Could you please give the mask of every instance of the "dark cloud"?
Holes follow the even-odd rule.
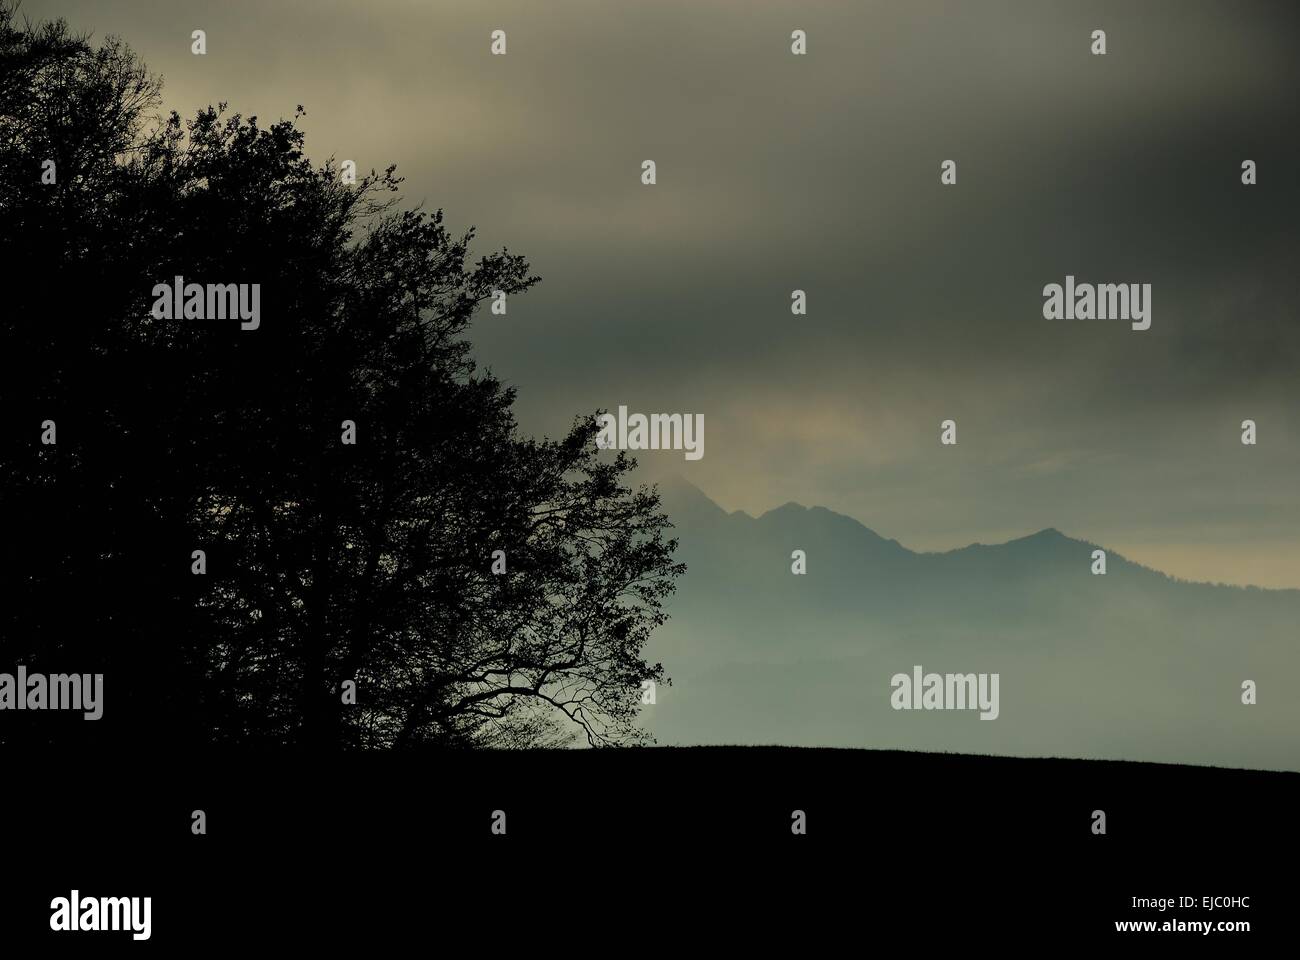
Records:
[[[643,3],[266,2],[27,0],[25,12],[124,37],[166,79],[168,104],[186,113],[216,100],[271,120],[306,104],[309,149],[378,168],[397,161],[411,201],[444,207],[452,224],[477,224],[485,247],[505,244],[530,256],[545,282],[500,318],[484,317],[475,331],[480,358],[520,388],[520,418],[527,429],[556,434],[578,413],[611,406],[705,413],[706,458],[693,464],[665,452],[642,458],[649,475],[680,470],[726,506],[758,511],[790,499],[829,505],[911,545],[937,547],[1055,526],[1184,573],[1300,587],[1300,406],[1297,241],[1300,71],[1293,49],[1300,13],[1280,3],[736,3],[671,0]],[[1041,288],[1070,274],[1096,282],[1151,282],[1153,328],[1138,334],[1121,321],[1044,321]],[[938,446],[940,420],[959,421],[958,447]],[[810,316],[789,315],[791,289],[808,290]],[[1243,418],[1259,421],[1259,447],[1237,442]],[[507,30],[509,55],[488,56],[489,32]],[[1241,160],[1258,161],[1260,185],[1240,186]],[[794,27],[809,32],[809,56],[788,53]],[[958,161],[958,186],[939,186],[941,160]],[[208,31],[208,56],[189,55],[192,29]],[[1106,29],[1109,54],[1090,56],[1089,33]],[[658,186],[639,184],[641,160],[658,162]]]

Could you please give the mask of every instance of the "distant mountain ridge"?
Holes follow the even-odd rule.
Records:
[[[974,544],[943,552],[915,552],[843,514],[790,502],[756,517],[723,509],[681,478],[659,484],[664,510],[674,523],[687,570],[668,609],[673,619],[657,633],[650,652],[675,680],[644,718],[663,744],[754,743],[944,750],[1030,756],[1068,756],[1300,770],[1300,710],[1284,685],[1300,675],[1300,591],[1234,587],[1181,581],[1107,551],[1105,576],[1091,574],[1093,545],[1050,528],[999,544]],[[894,711],[889,702],[890,678],[919,664],[927,671],[1000,673],[1003,704],[998,720],[984,721],[961,711]],[[1242,704],[1242,683],[1250,679],[1259,689],[1257,704]],[[806,553],[807,574],[791,573],[793,550]]]
[[[755,517],[743,510],[726,511],[696,486],[679,475],[674,475],[658,484],[663,501],[663,509],[672,517],[690,516],[694,512],[740,518],[761,523],[773,517],[787,517],[803,514],[824,514],[860,528],[866,534],[916,556],[946,556],[972,551],[1001,548],[1028,542],[1066,542],[1087,547],[1089,552],[1096,549],[1106,549],[1108,564],[1116,560],[1129,566],[1144,570],[1176,583],[1300,594],[1300,590],[1289,588],[1271,588],[1255,586],[1241,586],[1205,581],[1188,580],[1130,560],[1100,544],[1071,537],[1055,527],[1049,527],[999,543],[987,544],[979,541],[942,551],[921,551],[908,548],[895,539],[885,537],[855,518],[821,506],[807,506],[795,501],[788,501]]]

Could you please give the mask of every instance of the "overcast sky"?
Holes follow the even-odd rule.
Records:
[[[482,252],[504,245],[529,257],[543,284],[473,327],[478,359],[519,389],[518,417],[527,431],[555,435],[596,407],[705,415],[705,457],[690,463],[677,451],[642,455],[645,476],[679,471],[726,508],[758,513],[790,500],[837,509],[918,550],[1004,540],[1051,525],[1187,578],[1300,588],[1300,249],[1298,8],[1278,3],[872,3],[858,2],[302,0],[25,0],[28,16],[64,16],[78,29],[121,35],[164,80],[166,103],[187,115],[218,100],[270,122],[305,106],[309,154],[355,160],[363,171],[397,162],[408,202],[443,208],[453,227],[478,226]],[[1044,320],[1042,288],[1070,274],[1085,282],[1152,283],[1152,328],[1136,333],[1122,320]],[[939,445],[940,421],[957,420],[958,445]],[[807,290],[809,315],[791,316],[790,292]],[[508,54],[489,55],[492,30],[507,31]],[[190,54],[190,32],[207,31],[208,55]],[[808,55],[791,55],[790,32],[807,31]],[[1257,421],[1258,445],[1241,445],[1240,422]],[[1244,159],[1258,162],[1258,186],[1240,184]],[[1106,30],[1108,54],[1090,55],[1090,33]],[[957,161],[957,185],[940,185],[940,163]],[[658,184],[640,184],[644,159],[657,162]]]

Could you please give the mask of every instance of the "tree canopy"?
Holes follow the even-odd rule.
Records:
[[[666,682],[662,665],[646,663],[642,650],[679,573],[655,490],[630,484],[633,459],[595,450],[595,415],[578,417],[560,440],[522,436],[511,411],[515,391],[476,365],[465,333],[482,303],[522,293],[538,282],[525,259],[506,250],[472,259],[473,230],[455,236],[437,213],[401,208],[394,167],[344,183],[333,160],[312,166],[296,115],[268,126],[219,106],[159,118],[160,84],[120,40],[93,43],[59,22],[31,25],[0,8],[0,254],[11,278],[0,324],[0,402],[9,420],[0,471],[4,507],[7,601],[0,612],[0,664],[105,675],[102,721],[12,713],[0,729],[0,743],[78,740],[289,745],[318,749],[453,745],[546,745],[584,736],[592,745],[642,742],[636,721],[643,681]],[[157,316],[155,286],[183,283],[258,285],[260,324],[248,330],[235,318]]]

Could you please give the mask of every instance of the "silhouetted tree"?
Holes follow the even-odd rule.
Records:
[[[394,210],[394,169],[342,184],[332,161],[313,169],[294,119],[265,127],[219,107],[151,122],[159,85],[119,41],[93,45],[62,24],[18,24],[11,10],[0,11],[0,256],[14,278],[2,323],[0,405],[9,419],[1,471],[10,598],[3,608],[0,668],[105,673],[105,718],[97,723],[12,712],[0,728],[0,743],[82,739],[297,744],[308,748],[548,744],[582,733],[594,744],[637,742],[641,683],[665,678],[641,653],[677,574],[655,491],[624,485],[634,460],[595,453],[595,417],[580,417],[562,440],[521,437],[511,414],[514,392],[475,366],[464,333],[477,307],[498,292],[514,296],[536,283],[523,258],[504,251],[470,262],[471,232],[454,238],[438,214]],[[154,286],[183,282],[260,285],[260,326],[242,330],[240,320],[154,317]],[[196,549],[206,554],[206,575],[190,572]],[[46,420],[56,423],[57,443],[40,443]],[[343,421],[355,423],[355,444],[342,443]],[[54,159],[55,183],[41,182],[46,159]],[[346,681],[356,683],[356,706],[343,702]],[[505,573],[492,572],[497,550],[504,551]]]

